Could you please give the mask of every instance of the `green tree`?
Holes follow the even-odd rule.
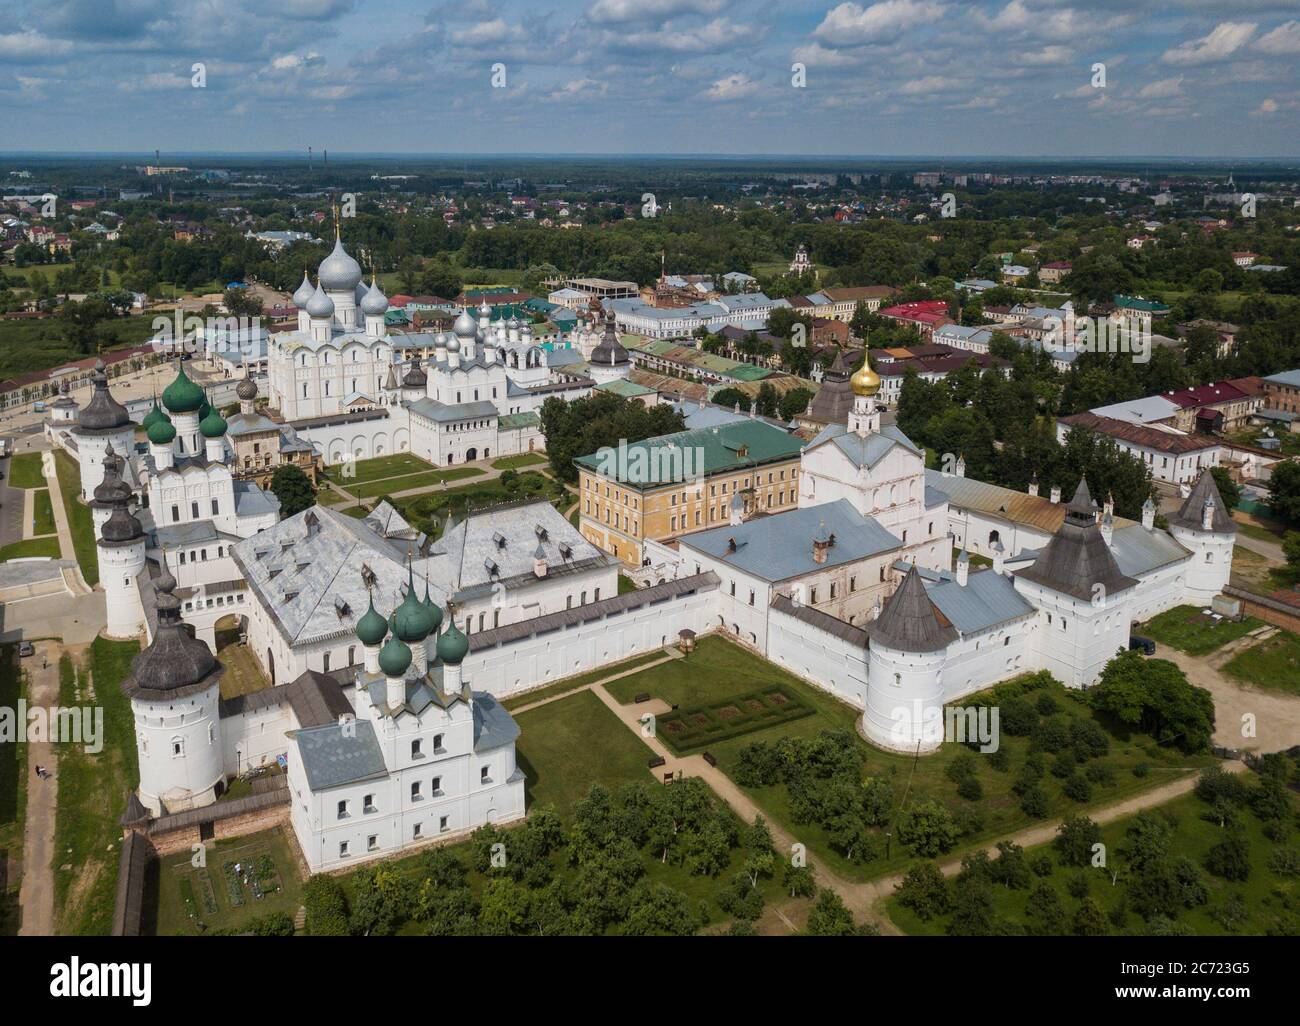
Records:
[[[912,910],[922,921],[946,914],[952,906],[952,897],[947,880],[933,861],[915,863],[896,887],[896,893],[900,904]]]
[[[1045,882],[1040,884],[1031,891],[1026,904],[1026,932],[1031,936],[1059,936],[1065,934],[1067,922],[1066,913],[1059,894],[1050,884]]]
[[[852,916],[839,895],[830,889],[823,888],[819,892],[806,924],[806,932],[812,936],[852,936],[855,932]]]
[[[312,507],[315,503],[316,491],[310,480],[301,468],[291,464],[285,464],[276,469],[271,478],[270,489],[280,502],[282,518],[287,518]]]

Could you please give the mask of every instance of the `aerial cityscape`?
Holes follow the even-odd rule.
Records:
[[[765,7],[726,0],[378,6],[370,0],[292,4],[20,3],[0,38],[0,88],[14,117],[0,156],[0,935],[13,938],[789,936],[973,938],[1268,938],[1300,936],[1300,123],[1300,24],[1292,5],[1001,0],[960,6],[917,0]],[[60,996],[92,995],[74,962]]]

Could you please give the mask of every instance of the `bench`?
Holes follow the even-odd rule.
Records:
[[[648,764],[649,768],[654,769],[666,764],[666,759],[662,756],[656,756],[649,760]]]
[[[643,703],[649,701],[651,697],[650,693],[643,692],[638,694],[634,698],[634,703]]]
[[[706,763],[712,767],[716,767],[718,761],[710,752],[706,751],[703,754],[703,758]]]

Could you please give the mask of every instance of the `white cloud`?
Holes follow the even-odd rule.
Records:
[[[903,83],[897,90],[900,95],[927,95],[957,88],[959,84],[956,80],[943,76],[931,75]]]
[[[1046,38],[1061,39],[1095,38],[1097,33],[1121,27],[1132,20],[1130,15],[1124,14],[1101,15],[1096,11],[1081,13],[1069,7],[1057,7],[1046,9],[1034,9],[1022,0],[1012,0],[993,18],[977,15],[989,28],[1002,32],[1022,33]]]
[[[547,100],[556,101],[603,95],[608,91],[608,82],[601,82],[588,78],[582,78],[570,81],[558,89],[554,90],[545,97]]]
[[[684,14],[712,15],[721,11],[727,5],[727,0],[598,0],[587,10],[587,16],[592,22],[600,24],[613,24],[637,21],[665,19]]]
[[[1260,104],[1255,113],[1260,114],[1271,114],[1276,112],[1279,108],[1277,101],[1271,98],[1266,98]]]
[[[1194,65],[1210,63],[1225,59],[1246,44],[1253,35],[1257,27],[1255,23],[1222,22],[1207,35],[1199,39],[1188,41],[1165,52],[1161,58],[1166,64],[1183,65]]]
[[[63,55],[71,51],[71,44],[65,40],[55,40],[32,31],[17,33],[0,34],[0,58],[16,60],[31,60]]]
[[[1300,54],[1300,21],[1293,20],[1280,25],[1257,40],[1254,45],[1254,49],[1273,55],[1283,55]]]
[[[845,2],[830,10],[812,34],[831,46],[847,46],[880,39],[892,38],[905,31],[934,21],[942,15],[944,8],[942,4],[923,0],[883,0],[865,8],[854,2]]]
[[[1181,84],[1183,80],[1183,76],[1160,80],[1146,85],[1139,91],[1138,96],[1144,99],[1151,99],[1166,98],[1181,95]]]
[[[451,38],[456,44],[473,47],[486,46],[524,39],[524,32],[521,26],[508,24],[503,18],[496,18],[464,29],[458,29],[451,34]]]
[[[697,29],[683,31],[671,24],[666,24],[655,30],[616,35],[607,34],[607,42],[622,49],[657,51],[688,54],[697,53],[710,53],[731,47],[751,37],[750,29],[725,18],[718,18]]]
[[[303,55],[295,54],[286,54],[276,58],[270,63],[273,70],[291,70],[321,62],[321,55],[313,51]]]
[[[705,95],[710,99],[718,101],[727,101],[739,99],[753,94],[759,90],[759,84],[742,73],[734,73],[713,83]]]

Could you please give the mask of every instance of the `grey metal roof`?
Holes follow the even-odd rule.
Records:
[[[236,517],[249,517],[269,513],[278,513],[281,507],[280,501],[276,495],[268,489],[262,489],[253,481],[236,479],[233,483]]]
[[[1178,512],[1168,517],[1169,523],[1202,531],[1203,508],[1207,500],[1212,500],[1214,504],[1214,512],[1210,527],[1214,533],[1235,533],[1237,528],[1219,493],[1210,469],[1205,468]]]
[[[932,509],[936,507],[951,502],[948,493],[927,483],[924,488],[924,505],[927,510]]]
[[[1011,578],[986,569],[969,573],[966,586],[959,585],[952,576],[944,574],[939,582],[927,586],[928,597],[955,629],[964,634],[975,633],[1036,614],[1034,608],[1016,591]]]
[[[1161,567],[1190,558],[1191,553],[1166,531],[1154,529],[1148,530],[1140,524],[1130,522],[1121,527],[1118,523],[1112,534],[1111,550],[1122,573],[1130,577],[1137,577],[1151,572]]]
[[[446,404],[426,397],[407,403],[410,410],[427,419],[440,423],[446,423],[472,419],[496,419],[498,412],[495,404],[487,400],[458,404]]]
[[[828,442],[834,443],[857,467],[872,467],[898,444],[918,455],[923,455],[922,451],[895,425],[882,426],[880,430],[863,436],[851,431],[844,424],[828,424],[806,447],[810,450]]]
[[[705,553],[751,575],[770,582],[782,581],[816,571],[852,562],[901,548],[902,542],[876,521],[859,513],[846,498],[822,505],[801,508],[754,519],[736,526],[727,525],[686,535],[679,539],[680,546]],[[834,537],[823,564],[813,559],[812,540],[821,528]]]
[[[493,696],[485,692],[474,692],[472,706],[474,734],[474,751],[479,754],[513,743],[519,735],[520,729],[510,713],[500,705]]]
[[[260,432],[277,431],[281,428],[279,424],[260,414],[245,415],[241,413],[233,416],[227,420],[227,434],[237,436]]]
[[[239,541],[236,537],[223,534],[217,530],[212,520],[199,520],[186,523],[157,527],[154,531],[155,547],[166,547],[170,548],[225,539],[232,542]]]
[[[869,634],[864,628],[851,625],[831,615],[802,604],[797,604],[788,596],[779,593],[771,601],[770,608],[792,616],[860,648],[868,648]]]
[[[866,627],[872,642],[906,652],[931,652],[943,649],[958,637],[953,627],[941,624],[936,616],[921,576],[914,563],[899,587],[884,605],[879,616]]]
[[[336,722],[289,732],[296,745],[309,786],[315,792],[366,780],[386,777],[388,773],[372,724],[367,720],[353,720],[350,725],[353,729],[353,736],[346,736],[342,726]]]

